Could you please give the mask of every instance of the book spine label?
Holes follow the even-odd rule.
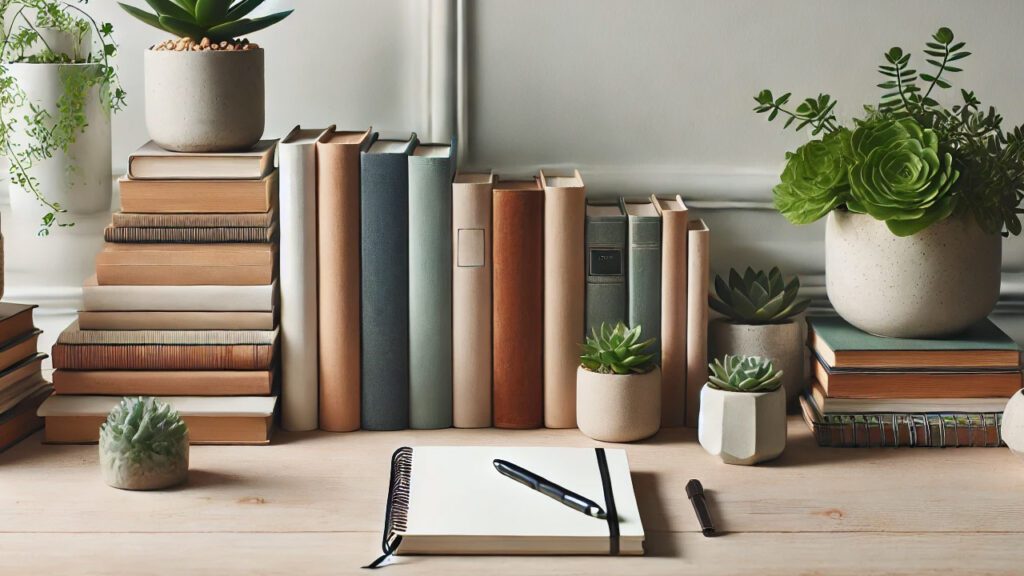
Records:
[[[493,376],[494,426],[501,428],[535,428],[543,425],[543,344],[544,196],[541,191],[495,190],[493,198],[494,272],[493,299]]]
[[[362,428],[370,430],[391,430],[407,428],[409,423],[409,355],[408,158],[408,154],[381,154],[363,153],[361,167],[361,259],[362,359],[361,414]]]
[[[581,186],[568,188],[546,188],[544,211],[544,383],[544,425],[549,428],[576,428],[576,374],[580,361],[580,353],[584,332],[585,269],[584,247],[585,237],[585,188]]]
[[[408,253],[409,261],[409,362],[410,427],[420,429],[452,427],[453,410],[452,353],[452,276],[448,271],[452,270],[452,159],[409,156],[409,221]]]
[[[313,143],[283,143],[279,145],[279,159],[280,195],[279,201],[280,235],[280,272],[279,276],[281,337],[281,424],[285,430],[304,431],[318,428],[317,316],[316,169],[316,149]]]
[[[602,324],[613,326],[627,320],[626,308],[627,222],[625,216],[614,218],[587,218],[585,255],[587,272],[586,301],[586,329],[588,334],[593,330],[599,330]]]
[[[274,356],[274,347],[261,345],[207,346],[174,345],[164,346],[142,345],[77,345],[55,344],[52,350],[53,367],[57,369],[76,370],[269,370]]]
[[[662,263],[661,244],[661,219],[652,217],[630,217],[628,231],[629,252],[628,261],[628,309],[627,314],[629,327],[642,326],[641,338],[661,337],[661,267]],[[660,348],[654,348],[655,361],[660,363]]]
[[[320,391],[320,428],[336,432],[359,430],[360,426],[361,323],[360,310],[360,152],[359,146],[318,143],[317,147],[318,195],[319,369]]]
[[[459,428],[473,428],[488,427],[492,424],[492,240],[492,184],[455,183],[453,187],[453,222],[452,235],[453,269],[453,424]]]
[[[272,285],[228,287],[224,286],[110,286],[87,285],[83,287],[83,308],[88,311],[248,311],[271,312],[274,307],[276,284]]]
[[[665,211],[663,217],[661,313],[662,427],[684,427],[686,414],[687,345],[688,237],[687,233],[688,215],[686,211]]]
[[[708,298],[710,239],[708,228],[700,219],[688,223],[687,304],[687,345],[686,404],[686,427],[697,427],[699,411],[701,389],[707,381],[708,375],[707,333],[708,329]]]

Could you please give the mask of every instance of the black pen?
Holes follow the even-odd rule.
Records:
[[[704,536],[708,537],[715,536],[716,532],[707,505],[702,484],[697,479],[691,479],[686,486],[686,492],[694,508]]]
[[[495,459],[492,463],[499,473],[547,496],[573,509],[593,517],[601,519],[607,519],[606,513],[599,504],[583,496],[562,487],[538,475],[505,460]]]

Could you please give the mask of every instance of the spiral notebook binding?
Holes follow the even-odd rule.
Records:
[[[375,569],[379,567],[397,551],[402,539],[402,534],[407,530],[410,498],[410,483],[412,468],[413,449],[409,447],[403,447],[398,449],[393,453],[382,545],[383,554],[364,568]]]

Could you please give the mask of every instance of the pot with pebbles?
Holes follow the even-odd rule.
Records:
[[[146,123],[151,139],[165,149],[184,152],[211,152],[249,149],[259,141],[264,131],[265,114],[264,51],[258,45],[240,37],[266,28],[284,19],[292,10],[255,18],[248,17],[264,0],[168,0],[148,3],[157,11],[152,13],[121,3],[123,8],[141,21],[176,35],[177,39],[169,40],[151,47],[145,54]]]

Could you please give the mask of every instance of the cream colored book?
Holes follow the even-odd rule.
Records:
[[[688,209],[680,196],[664,199],[660,199],[652,195],[651,199],[661,215],[663,224],[662,248],[661,323],[662,427],[677,427],[685,425],[687,372],[688,264]]]
[[[708,355],[707,340],[708,318],[708,292],[710,260],[710,232],[703,220],[691,220],[688,225],[687,334],[686,415],[686,427],[697,427],[701,389],[708,379]]]
[[[256,312],[158,311],[79,311],[78,318],[80,328],[84,330],[273,330],[275,325],[273,312]]]
[[[378,563],[391,554],[574,555],[643,555],[644,532],[625,453],[623,449],[489,446],[473,447],[420,446],[400,449],[393,454],[391,487],[388,504],[384,554]],[[599,504],[608,514],[608,519],[593,518],[499,473],[492,462],[497,459],[506,460]]]
[[[99,285],[94,275],[85,281],[83,287],[83,310],[99,312],[104,311],[116,312],[123,311],[154,311],[188,312],[199,311],[230,312],[273,312],[277,298],[277,284],[245,286],[223,286],[217,285],[195,286],[155,286]]]

